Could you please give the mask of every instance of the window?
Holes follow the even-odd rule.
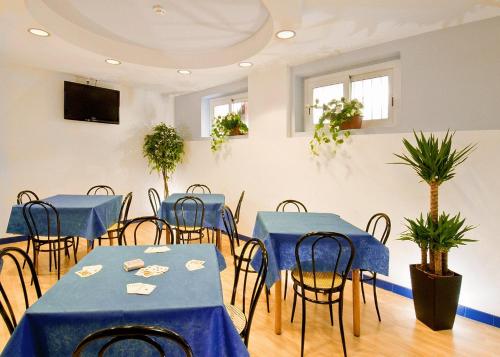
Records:
[[[248,125],[248,106],[247,93],[242,93],[234,95],[225,97],[211,99],[209,102],[209,116],[208,125],[206,125],[201,135],[209,138],[211,130],[213,121],[219,116],[224,116],[231,112],[234,113],[239,113],[241,116],[243,121]]]
[[[351,99],[356,99],[363,103],[363,127],[367,127],[375,125],[392,123],[394,118],[394,112],[393,108],[395,91],[394,74],[397,70],[398,64],[396,60],[382,64],[365,67],[339,73],[335,73],[316,77],[309,78],[304,81],[304,99],[305,103],[304,124],[304,129],[307,131],[312,130],[314,124],[317,124],[322,114],[322,109],[315,109],[307,107],[317,102],[321,105],[327,103],[333,99],[339,99],[343,97]]]

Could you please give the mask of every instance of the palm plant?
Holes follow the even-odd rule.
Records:
[[[409,154],[394,154],[403,161],[395,163],[407,165],[414,169],[418,176],[430,186],[430,217],[433,223],[437,225],[438,219],[438,189],[441,184],[451,179],[455,176],[455,169],[468,158],[469,154],[475,149],[475,145],[468,145],[460,150],[452,149],[452,141],[454,134],[448,131],[445,136],[441,141],[431,133],[427,138],[421,131],[419,135],[415,132],[416,146],[412,145],[407,139],[403,139],[403,143]],[[429,246],[429,267],[430,271],[440,274],[442,271],[442,260],[447,261],[447,251],[437,251],[431,246]],[[422,262],[423,265],[427,259],[425,256],[425,261]]]

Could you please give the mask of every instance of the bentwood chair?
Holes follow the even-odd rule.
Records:
[[[234,219],[237,225],[239,223],[240,215],[241,208],[245,193],[245,191],[242,191],[242,192],[239,199],[235,212],[234,217]]]
[[[230,250],[233,260],[234,266],[236,269],[238,261],[241,257],[242,259],[251,261],[254,256],[241,256],[242,252],[243,246],[240,246],[239,234],[238,233],[236,221],[231,210],[227,205],[221,211],[222,218],[226,233],[229,236]],[[266,286],[266,302],[267,312],[270,313],[269,300],[269,291]],[[249,268],[251,272],[255,273],[255,270],[250,266]]]
[[[5,289],[4,285],[0,282],[0,292],[1,296],[0,301],[0,313],[5,323],[10,334],[12,334],[17,325],[17,321],[14,310],[6,290],[8,290],[13,299],[18,300],[21,295],[19,291],[14,292],[11,287],[13,282],[20,282],[25,309],[28,309],[30,305],[30,297],[34,295],[29,293],[24,275],[21,266],[21,261],[23,265],[27,261],[31,277],[31,284],[34,288],[37,299],[41,297],[42,295],[38,279],[34,265],[28,254],[21,249],[16,247],[8,247],[0,250],[0,260],[2,263],[2,270],[6,271],[6,266],[10,261],[15,265],[18,279],[10,276],[0,279],[4,283],[9,284],[9,288]]]
[[[276,208],[276,212],[285,212],[287,211],[286,207],[290,206],[292,207],[294,211],[301,212],[308,212],[306,206],[302,203],[299,201],[291,199],[280,202]],[[287,293],[288,277],[288,271],[285,271],[285,275],[284,294],[284,300],[286,300]]]
[[[161,200],[160,196],[158,192],[155,188],[149,188],[148,191],[148,196],[151,207],[153,211],[153,216],[157,216],[159,215],[159,211],[161,207]]]
[[[115,344],[125,340],[131,340],[139,342],[139,346],[147,345],[151,351],[154,351],[156,355],[163,357],[167,355],[165,350],[158,340],[165,340],[173,343],[179,351],[182,350],[185,357],[192,357],[193,353],[191,348],[185,339],[174,331],[162,327],[154,326],[129,325],[106,328],[92,333],[87,336],[81,341],[72,354],[73,357],[87,356],[90,355],[84,352],[87,347],[97,341],[102,340],[107,340],[100,348],[95,356],[104,356],[106,351],[110,349]]]
[[[199,190],[204,194],[206,193],[211,194],[211,191],[209,187],[203,184],[195,184],[191,185],[187,188],[186,193],[197,193],[194,191]]]
[[[246,346],[248,345],[252,321],[259,298],[264,286],[267,274],[268,262],[268,257],[266,249],[262,241],[255,239],[250,239],[243,247],[242,251],[236,266],[232,295],[230,304],[226,304],[226,309],[238,332],[243,339]],[[253,272],[250,266],[250,260],[245,258],[254,256],[260,253],[260,259],[259,266],[255,268]],[[240,298],[236,299],[238,294],[242,294]],[[252,284],[250,279],[254,279],[253,287]],[[237,303],[242,308],[236,307]],[[253,275],[249,280],[249,274]]]
[[[379,240],[384,246],[387,241],[391,231],[391,221],[388,215],[384,213],[377,213],[370,218],[366,228],[366,232],[370,233],[374,237],[380,236]],[[362,270],[360,272],[361,291],[362,291],[363,302],[366,303],[364,288],[364,282],[371,282],[373,287],[374,300],[377,314],[379,322],[381,319],[378,304],[376,288],[377,278],[377,273],[372,271]],[[369,274],[368,276],[363,274],[365,273]]]
[[[28,202],[34,201],[39,199],[38,195],[34,192],[30,190],[23,190],[18,193],[17,198],[17,204],[20,205],[24,204]],[[30,245],[31,241],[30,239],[27,239],[27,244],[26,253],[29,254]],[[24,261],[23,264],[23,268],[24,268],[26,261]]]
[[[115,193],[113,189],[109,186],[105,185],[94,185],[96,186],[92,186],[87,192],[87,195],[115,195]]]
[[[23,215],[30,233],[30,238],[33,244],[34,262],[36,268],[38,265],[38,256],[40,252],[44,252],[49,253],[49,271],[52,271],[52,257],[54,260],[54,266],[57,270],[58,281],[60,279],[61,251],[64,250],[65,255],[69,258],[69,247],[73,248],[75,265],[77,262],[77,253],[75,239],[73,236],[61,237],[60,230],[60,220],[58,211],[54,206],[46,202],[37,200],[26,203],[23,207]],[[42,231],[48,234],[41,234]]]
[[[173,207],[176,224],[175,229],[178,243],[189,243],[192,241],[199,241],[201,245],[204,234],[204,226],[203,228],[205,213],[205,207],[203,202],[200,198],[193,196],[185,196],[180,198],[175,202]]]
[[[138,245],[138,238],[140,237],[142,242],[146,236],[149,237],[154,238],[152,243],[147,243],[154,245],[161,245],[163,240],[164,240],[163,244],[172,244],[172,240],[174,236],[172,229],[166,221],[155,216],[146,216],[132,219],[127,222],[120,231],[118,239],[118,245],[127,245],[127,241],[133,241],[134,245]],[[165,239],[163,239],[163,230],[169,231],[164,233]]]
[[[296,304],[297,296],[301,297],[302,305],[301,357],[304,355],[304,347],[306,320],[306,301],[318,304],[329,305],[330,313],[330,320],[333,327],[333,304],[338,304],[340,330],[344,356],[347,357],[343,324],[343,303],[345,282],[350,271],[355,253],[355,248],[351,240],[343,234],[331,232],[312,232],[301,237],[297,243],[295,250],[296,266],[291,275],[293,283],[294,297],[292,309],[291,322],[293,322]],[[326,251],[334,256],[324,256]]]
[[[118,238],[121,230],[128,220],[129,211],[133,196],[131,191],[125,197],[121,205],[118,221],[110,227],[108,228],[107,233],[107,237],[97,237],[100,246],[101,244],[101,240],[110,240],[110,244],[114,238]]]

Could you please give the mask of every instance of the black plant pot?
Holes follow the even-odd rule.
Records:
[[[414,305],[417,319],[424,323],[433,330],[443,330],[452,329],[454,322],[459,299],[462,276],[451,271],[453,275],[443,276],[439,276],[422,271],[418,265],[410,265],[410,270]]]

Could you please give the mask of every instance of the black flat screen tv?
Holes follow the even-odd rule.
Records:
[[[64,118],[71,120],[95,122],[113,124],[119,124],[119,115],[120,95],[119,91],[83,84],[65,81],[64,84]]]

